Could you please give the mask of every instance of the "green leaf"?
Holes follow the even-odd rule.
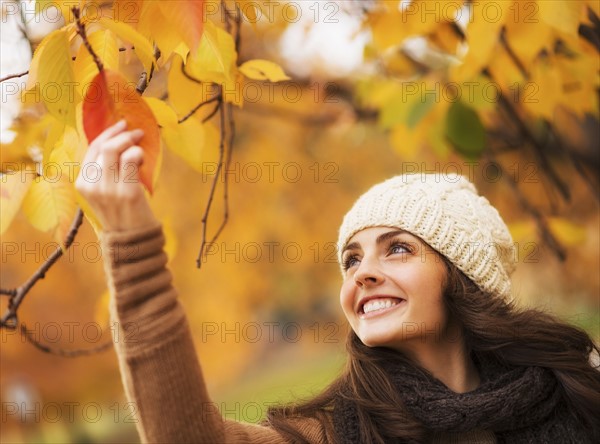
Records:
[[[407,126],[410,128],[414,128],[421,120],[429,112],[432,107],[438,100],[437,95],[431,94],[426,94],[423,101],[423,98],[414,103],[409,112],[407,118]]]
[[[457,101],[450,106],[446,118],[446,135],[457,151],[466,157],[471,158],[475,158],[479,157],[485,148],[486,140],[486,136],[485,129],[476,111],[459,101]]]

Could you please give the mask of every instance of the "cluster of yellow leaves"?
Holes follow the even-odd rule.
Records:
[[[530,119],[543,119],[560,126],[556,110],[563,109],[581,118],[587,113],[598,117],[598,50],[578,34],[579,26],[591,23],[589,14],[600,15],[598,2],[578,0],[564,2],[543,0],[520,0],[464,2],[431,2],[424,0],[404,1],[379,1],[367,15],[364,25],[371,33],[372,41],[365,54],[379,61],[384,69],[384,75],[375,76],[359,85],[358,96],[368,106],[381,110],[380,121],[383,127],[391,129],[391,141],[400,153],[408,159],[414,158],[422,145],[432,146],[438,155],[449,152],[449,143],[461,153],[469,157],[477,157],[485,148],[485,122],[497,107],[500,95],[524,111]],[[469,128],[479,134],[476,138],[464,135],[463,128]]]
[[[200,170],[202,161],[214,161],[219,143],[219,130],[212,121],[204,121],[216,104],[209,104],[190,115],[203,102],[214,97],[220,86],[225,101],[243,106],[241,87],[245,78],[275,82],[289,79],[279,66],[266,60],[250,60],[239,66],[235,40],[222,23],[215,23],[205,18],[206,1],[189,1],[115,0],[109,15],[104,11],[101,2],[80,0],[79,6],[90,44],[108,72],[119,73],[133,89],[143,71],[148,78],[164,70],[168,79],[166,100],[150,97],[143,97],[161,128],[161,137],[166,147],[182,158],[193,168]],[[62,245],[78,206],[86,207],[73,185],[88,143],[84,132],[83,100],[90,91],[99,70],[77,32],[71,1],[38,1],[36,5],[40,10],[51,5],[60,9],[67,24],[44,38],[35,50],[23,99],[26,108],[43,108],[42,115],[33,121],[22,119],[14,127],[18,135],[12,143],[1,147],[3,165],[0,180],[1,207],[0,234],[7,229],[21,207],[34,228],[52,233],[56,241]],[[256,19],[256,10],[244,1],[239,1],[248,20]],[[119,101],[120,94],[115,92],[115,100]]]

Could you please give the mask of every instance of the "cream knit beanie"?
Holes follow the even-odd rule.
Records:
[[[511,289],[510,276],[516,265],[514,244],[507,227],[495,209],[486,198],[479,196],[474,185],[464,177],[456,174],[425,174],[417,173],[394,177],[374,186],[359,198],[344,218],[339,231],[338,246],[338,261],[342,264],[342,251],[354,234],[365,228],[377,226],[397,227],[416,235],[448,259],[472,280],[483,290],[511,301]]]

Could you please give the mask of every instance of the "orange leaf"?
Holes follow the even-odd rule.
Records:
[[[141,128],[144,132],[144,136],[139,143],[144,152],[144,161],[140,169],[140,180],[150,193],[152,193],[154,172],[156,167],[160,149],[160,136],[157,122],[150,108],[135,89],[135,84],[129,83],[119,72],[104,69],[92,81],[87,91],[83,106],[83,125],[87,138],[90,143],[103,131],[121,119],[125,119],[129,129]]]
[[[196,49],[202,36],[204,20],[204,0],[196,0],[192,1],[179,1],[159,2],[158,4],[162,13],[167,21],[167,26],[172,26],[177,32],[193,53]]]

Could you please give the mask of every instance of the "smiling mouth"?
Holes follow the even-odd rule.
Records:
[[[360,315],[366,315],[372,313],[385,311],[405,301],[404,299],[389,297],[391,298],[380,298],[372,299],[366,302],[360,307],[359,312]]]

